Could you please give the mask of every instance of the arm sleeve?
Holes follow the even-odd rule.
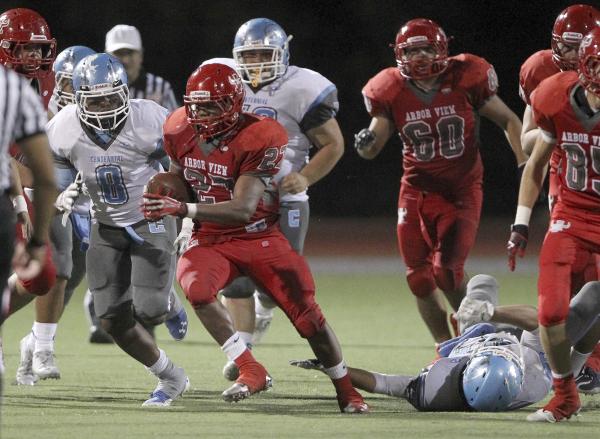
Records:
[[[337,88],[332,84],[321,93],[310,106],[306,113],[300,122],[300,127],[303,132],[306,132],[312,129],[320,126],[331,118],[334,118],[339,110],[339,105]]]

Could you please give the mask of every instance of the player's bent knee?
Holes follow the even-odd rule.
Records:
[[[315,303],[308,308],[294,319],[292,323],[302,338],[309,338],[313,336],[323,328],[325,324],[325,318],[322,313],[319,306]]]
[[[442,291],[447,292],[451,292],[457,290],[460,286],[464,277],[464,270],[462,267],[453,269],[436,266],[434,266],[433,269],[435,281],[437,285]]]
[[[136,315],[139,320],[144,323],[145,326],[156,326],[162,324],[165,320],[168,313],[166,312],[162,313],[158,315],[152,315],[150,316],[144,313],[141,313],[136,310]]]
[[[407,282],[412,293],[417,297],[422,298],[427,297],[435,291],[436,285],[430,265],[420,267],[418,268],[407,268]]]
[[[103,329],[113,336],[117,336],[134,327],[136,323],[133,312],[132,303],[130,300],[115,307],[110,307],[103,315],[97,316],[100,318]]]
[[[245,276],[243,277],[239,277],[235,279],[227,286],[222,290],[222,295],[228,298],[247,298],[251,297],[254,293],[255,289],[255,285],[250,278]]]
[[[26,281],[19,280],[19,282],[26,291],[31,294],[38,296],[42,296],[48,293],[53,286],[56,281],[56,271],[53,264],[47,262],[41,272],[34,278],[30,280]]]

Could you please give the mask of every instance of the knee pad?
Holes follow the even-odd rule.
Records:
[[[597,321],[600,314],[600,282],[588,282],[571,301],[566,325],[567,333],[572,344],[577,343]]]
[[[314,303],[307,307],[304,311],[294,318],[292,323],[302,338],[310,338],[323,328],[325,323],[325,319],[318,304]]]
[[[249,277],[243,276],[244,277],[239,277],[233,280],[231,283],[221,290],[221,293],[224,297],[237,299],[238,298],[250,298],[254,293],[256,287],[253,281]]]
[[[169,310],[169,290],[166,291],[162,289],[142,288],[141,291],[134,292],[133,297],[133,303],[134,313],[137,319],[146,326],[155,326],[164,322]]]
[[[115,307],[110,307],[104,315],[100,316],[102,326],[110,335],[120,334],[134,327],[136,323],[134,316],[133,309],[131,300],[118,305]]]
[[[436,284],[430,264],[429,265],[416,268],[407,268],[407,281],[410,289],[414,296],[422,298],[432,294],[436,288]]]
[[[472,277],[467,284],[467,290],[466,294],[473,299],[481,300],[492,303],[496,307],[498,304],[498,293],[499,287],[495,278],[491,276],[483,274],[479,274]]]

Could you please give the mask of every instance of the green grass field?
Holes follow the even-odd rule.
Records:
[[[185,367],[193,388],[170,408],[157,410],[142,409],[141,404],[157,382],[145,369],[114,346],[91,345],[87,341],[87,325],[83,317],[80,290],[68,307],[59,327],[56,348],[62,379],[57,381],[44,381],[33,387],[19,387],[11,385],[19,359],[18,342],[30,330],[33,314],[30,306],[13,317],[4,325],[3,336],[6,368],[4,401],[2,411],[2,439],[131,438],[282,437],[328,438],[333,437],[419,437],[588,438],[600,438],[600,396],[583,398],[584,412],[579,421],[552,425],[526,423],[524,418],[534,407],[507,413],[419,413],[404,401],[381,396],[365,395],[372,409],[371,415],[349,416],[339,414],[333,388],[325,375],[288,366],[288,359],[306,358],[312,355],[306,342],[299,337],[281,312],[277,314],[270,331],[255,352],[274,378],[274,389],[234,405],[223,402],[219,393],[229,385],[220,375],[225,357],[190,311],[190,325],[187,338],[182,342],[173,342],[163,326],[157,330],[158,343],[176,363]],[[400,276],[388,275],[316,275],[319,302],[342,344],[347,362],[357,367],[391,373],[415,374],[434,357],[432,340],[418,317],[414,302]],[[535,303],[535,278],[515,275],[500,278],[502,303]]]

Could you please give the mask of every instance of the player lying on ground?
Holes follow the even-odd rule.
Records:
[[[542,400],[550,392],[552,380],[537,334],[537,312],[534,307],[523,305],[501,306],[495,307],[498,286],[494,278],[486,275],[479,275],[472,278],[467,287],[467,297],[463,302],[472,300],[488,303],[486,313],[479,313],[479,320],[487,319],[493,322],[511,324],[524,329],[520,343],[513,335],[503,332],[495,332],[494,326],[489,323],[478,323],[468,328],[463,335],[442,344],[439,351],[441,357],[416,376],[404,375],[389,375],[348,367],[353,386],[366,391],[404,398],[420,411],[498,411],[518,409]],[[584,340],[593,331],[600,309],[600,282],[587,283],[571,302],[568,323],[570,336],[573,342]],[[291,361],[292,365],[308,369],[322,369],[317,360]],[[458,316],[463,323],[478,320],[471,310],[459,309]],[[540,410],[527,418],[533,421],[548,420]],[[595,341],[588,340],[593,349]]]

